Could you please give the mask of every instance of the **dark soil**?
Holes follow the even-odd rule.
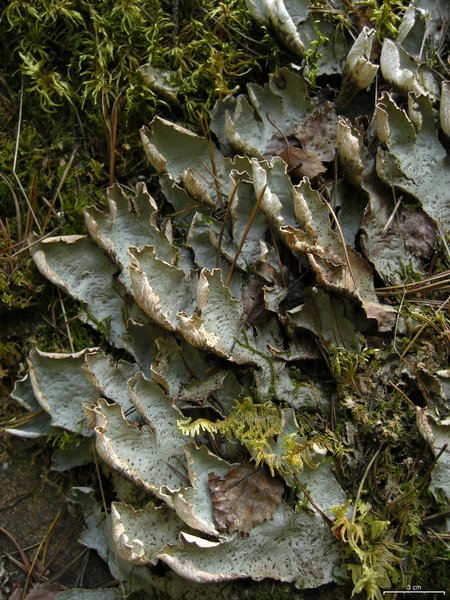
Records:
[[[71,476],[50,471],[50,455],[41,443],[2,436],[0,443],[0,600],[7,599],[14,589],[24,586],[27,579],[27,572],[17,548],[8,537],[8,533],[25,552],[31,565],[41,543],[42,545],[30,582],[54,580],[66,587],[99,587],[112,580],[109,570],[96,553],[81,546],[77,540],[83,525],[82,517],[76,509],[66,503],[66,496],[71,484]]]

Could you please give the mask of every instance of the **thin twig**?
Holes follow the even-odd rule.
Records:
[[[75,583],[75,587],[83,587],[83,585],[85,574],[89,560],[90,556],[89,548],[83,558],[83,560]]]
[[[391,379],[388,383],[404,398],[405,398],[407,402],[411,405],[415,412],[417,411],[417,407],[413,402],[401,388],[395,384]]]
[[[394,332],[393,343],[393,347],[395,351],[399,356],[401,354],[398,352],[396,344],[397,340],[398,326],[399,326],[401,313],[405,299],[406,293],[404,289],[401,301],[397,312],[395,325]]]
[[[197,209],[198,208],[198,204],[195,204],[175,212],[167,214],[168,217],[172,218],[177,217],[186,213]]]
[[[15,173],[17,162],[19,146],[19,143],[21,127],[23,107],[24,80],[23,74],[21,80],[21,85],[19,105],[19,110],[17,130],[14,153],[13,159],[12,172]]]
[[[435,513],[422,518],[423,523],[425,521],[433,520],[438,518],[442,518],[450,516],[450,510],[449,510],[438,513]]]
[[[202,165],[210,176],[214,179],[212,184],[201,172],[196,169],[192,168],[193,169],[189,169],[200,178],[219,195],[220,194],[219,187],[221,184],[221,182],[218,178],[216,182],[214,174],[203,161]],[[208,205],[211,206],[211,204]]]
[[[51,535],[61,515],[62,510],[60,510],[50,525],[45,535],[41,541],[36,551],[35,555],[28,571],[27,576],[22,593],[22,600],[26,598],[27,593],[33,573],[36,564],[40,553],[49,536]]]
[[[425,322],[419,329],[416,333],[412,339],[407,345],[403,351],[400,357],[400,360],[403,360],[406,355],[417,340],[422,334],[425,329],[429,323]],[[447,304],[450,302],[450,295],[440,306],[437,310],[435,314],[439,313],[445,306]]]
[[[94,460],[95,468],[100,490],[105,519],[108,520],[109,516],[108,515],[108,508],[106,500],[105,492],[103,486],[100,470],[96,448],[94,441],[92,443],[92,453]],[[113,551],[114,557],[117,565],[119,563],[115,547],[114,546]]]
[[[8,253],[8,255],[10,251],[14,246],[15,245],[11,244],[11,236],[8,227],[4,224],[2,219],[0,219],[0,228],[2,231],[2,236],[4,241],[7,245],[6,247],[1,249],[1,253]],[[7,256],[1,260],[5,260],[9,262],[11,260],[11,256]]]
[[[45,553],[42,559],[42,563],[44,564],[43,572],[48,572],[51,565],[55,560],[59,558],[61,549],[66,545],[67,540],[77,532],[79,525],[77,524],[70,529],[69,529],[59,541],[53,551],[51,557],[47,560],[45,560]],[[53,576],[52,580],[57,578],[57,576]],[[63,570],[65,571],[67,567]]]
[[[400,196],[396,202],[393,210],[384,227],[380,235],[384,235],[389,228],[397,212],[403,198],[403,195],[400,195]]]
[[[11,554],[5,551],[2,551],[2,558],[5,557],[15,566],[19,568],[25,573],[28,571],[28,568],[23,565],[23,563],[18,560]]]
[[[25,425],[36,420],[39,416],[43,414],[43,409],[35,413],[26,413],[13,418],[6,421],[0,422],[0,433],[7,429],[14,429],[23,425]]]
[[[221,248],[224,234],[229,215],[231,211],[232,205],[237,192],[240,181],[239,178],[235,183],[232,190],[230,197],[229,196],[227,207],[223,219],[219,235],[217,248],[216,253],[216,267],[220,267],[220,260]]]
[[[108,508],[107,504],[101,476],[100,471],[97,455],[95,444],[96,443],[92,442],[92,454],[94,458],[94,461],[96,473],[99,484],[100,491],[101,495],[103,508],[106,518],[108,513]]]
[[[57,288],[63,316],[65,326],[66,326],[68,340],[69,340],[70,347],[72,354],[75,353],[75,350],[72,337],[66,312],[64,303],[62,297],[61,292],[59,288]]]
[[[42,235],[42,230],[31,205],[28,197],[16,172],[17,161],[19,148],[19,144],[21,129],[23,106],[24,80],[22,75],[19,107],[19,111],[17,131],[15,143],[15,147],[13,160],[12,171],[14,178],[20,189],[26,201],[29,210],[32,215],[38,229]],[[21,235],[20,233],[19,239],[21,239]]]
[[[33,242],[30,243],[26,246],[20,249],[16,252],[14,253],[13,258],[15,258],[21,253],[25,251],[27,251],[32,247],[46,239],[52,236],[59,228],[59,226],[54,229],[48,233],[44,235],[39,237],[38,239]]]
[[[408,294],[419,293],[436,289],[444,289],[446,285],[450,285],[450,270],[447,270],[438,274],[425,278],[418,282],[414,282],[394,285],[385,287],[376,288],[375,290],[378,295],[385,295],[389,296],[396,295],[401,292]]]
[[[200,124],[206,143],[211,164],[213,178],[218,184],[217,195],[219,203],[220,208],[223,209],[224,205],[222,192],[221,187],[221,183],[218,177],[217,171],[217,167],[215,155],[213,148],[211,137],[207,128],[204,116],[198,113]]]
[[[89,548],[85,548],[87,549],[82,550],[74,559],[67,564],[59,571],[49,579],[49,583],[53,583],[55,582],[65,573],[82,558],[83,558],[89,555]]]
[[[313,507],[320,515],[327,524],[331,527],[335,522],[327,516],[318,506],[313,499],[309,493],[306,487],[300,480],[296,475],[295,480],[300,487],[305,496],[309,502]]]
[[[253,223],[254,219],[255,219],[266,190],[268,185],[264,185],[258,197],[246,227],[242,236],[237,250],[234,257],[224,285],[228,286],[230,282],[233,273],[239,256],[241,252],[247,236]]]
[[[30,570],[30,564],[28,559],[25,553],[17,541],[12,534],[10,534],[7,530],[2,527],[0,527],[0,534],[3,534],[17,549],[22,560],[25,569],[28,571]]]
[[[69,172],[78,150],[78,145],[73,150],[65,169],[55,191],[49,206],[49,210],[47,213],[46,218],[44,222],[43,228],[44,232],[49,222],[50,216],[50,211],[54,211],[54,206],[66,179]]]
[[[357,289],[357,285],[355,277],[352,269],[350,260],[344,235],[339,222],[337,216],[330,203],[323,197],[322,198],[330,212],[336,225],[341,241],[346,261],[355,289]]]
[[[109,144],[110,155],[109,156],[109,185],[112,185],[114,182],[115,162],[116,152],[117,134],[118,114],[118,103],[120,99],[121,94],[120,92],[114,101],[111,113],[110,139]]]
[[[351,524],[355,524],[357,512],[357,508],[363,488],[366,479],[371,468],[379,454],[381,450],[381,447],[376,450],[376,451],[367,466],[365,470],[362,478],[358,487],[358,488],[352,513]]]
[[[42,235],[43,231],[39,223],[35,213],[32,207],[27,194],[23,187],[21,182],[17,174],[13,172],[14,178],[20,189],[25,199],[28,208],[38,229],[40,234]]]

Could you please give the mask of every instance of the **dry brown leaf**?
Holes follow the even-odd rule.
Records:
[[[415,208],[415,210],[402,210],[398,218],[400,233],[409,252],[418,258],[428,259],[432,256],[435,246],[437,229],[435,224],[429,216],[424,211],[419,208]]]
[[[253,527],[266,520],[270,519],[280,504],[284,488],[282,483],[279,479],[272,477],[263,469],[256,469],[251,465],[241,465],[229,469],[225,476],[220,477],[212,473],[208,474],[209,485],[212,501],[214,522],[218,530],[232,532],[237,530],[247,535]]]
[[[270,315],[266,309],[264,298],[264,281],[252,272],[249,277],[248,282],[242,289],[242,294],[243,312],[246,322],[257,324],[264,323],[268,321]]]
[[[325,172],[326,169],[322,163],[317,157],[315,153],[288,144],[286,148],[277,155],[287,163],[288,167],[288,173],[296,178],[301,179],[306,176],[311,180],[319,174]]]
[[[326,101],[318,107],[310,118],[297,126],[295,133],[295,137],[300,141],[303,148],[308,151],[313,153],[318,161],[328,162],[334,160],[337,142],[336,143],[337,125],[337,116],[335,112],[333,103]]]
[[[295,145],[296,141],[300,139],[297,134],[295,139],[292,138],[292,132],[285,133],[270,119],[269,115],[266,116],[276,130],[276,132],[269,141],[265,153],[265,157],[278,156],[284,160],[288,166],[288,173],[295,178],[301,179],[305,177],[312,179],[321,173],[325,172],[326,169],[319,158],[315,147],[311,144],[311,148],[302,149]],[[289,139],[293,139],[294,145]]]

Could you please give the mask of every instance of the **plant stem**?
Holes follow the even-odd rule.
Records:
[[[381,447],[377,449],[377,450],[370,461],[366,468],[358,488],[356,497],[352,513],[351,523],[354,524],[356,520],[357,509],[358,505],[365,481],[370,470],[381,450]]]

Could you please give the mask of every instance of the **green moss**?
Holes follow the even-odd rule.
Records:
[[[54,448],[62,450],[69,448],[76,448],[83,442],[85,438],[80,434],[75,433],[60,429],[55,429],[47,438],[47,442]]]
[[[2,14],[3,27],[8,29],[4,43],[12,59],[26,77],[27,91],[37,96],[43,110],[53,111],[63,104],[85,110],[88,105],[98,107],[108,118],[116,102],[120,100],[127,115],[143,115],[164,105],[164,101],[155,95],[139,75],[138,67],[146,62],[169,71],[172,83],[178,87],[182,96],[185,115],[195,121],[197,110],[210,110],[216,99],[239,89],[243,77],[254,76],[260,72],[268,57],[281,54],[278,46],[250,17],[243,0],[225,0],[219,3],[209,0],[186,2],[181,5],[156,1],[146,3],[141,0],[119,1],[100,0],[94,4],[86,0],[82,0],[75,5],[71,2],[31,1],[14,0],[8,3]]]
[[[365,7],[368,19],[377,32],[378,39],[382,40],[386,37],[396,38],[397,33],[397,28],[401,21],[402,15],[410,3],[403,0],[365,0],[357,4]]]
[[[410,581],[411,584],[420,583],[423,589],[446,590],[448,586],[449,576],[450,551],[444,539],[440,540],[440,538],[431,536],[424,540],[416,537],[410,554],[412,563]]]
[[[382,589],[404,589],[407,584],[433,579],[418,579],[417,568],[421,561],[433,571],[439,571],[445,558],[441,548],[434,559],[420,552],[416,555],[424,535],[424,516],[442,511],[428,490],[429,479],[433,465],[433,454],[419,431],[417,423],[417,407],[428,402],[426,384],[419,380],[406,382],[400,375],[402,364],[393,348],[382,349],[380,345],[378,352],[366,349],[359,354],[350,354],[339,348],[331,348],[328,355],[329,367],[336,381],[337,421],[334,433],[343,442],[348,441],[347,451],[333,456],[336,472],[353,502],[336,509],[336,519],[333,528],[343,543],[342,556],[354,582],[354,592],[365,591],[368,598],[381,598]],[[431,308],[405,305],[403,310],[412,330],[410,341],[397,341],[396,351],[409,347],[408,363],[412,373],[418,363],[425,372],[432,374],[446,366],[448,347],[438,341],[440,332],[448,331],[448,322],[445,313],[436,315]],[[399,568],[404,551],[408,551],[409,563]],[[426,319],[427,326],[411,346],[411,342]],[[385,522],[385,531],[379,534],[373,528]]]
[[[25,265],[20,268],[16,268],[8,269],[8,263],[4,271],[0,271],[0,302],[5,307],[9,309],[17,308],[22,309],[26,308],[40,295],[44,288],[44,285],[37,276],[36,272],[31,263],[31,260],[25,260]]]
[[[314,33],[317,35],[316,39],[311,42],[305,54],[305,58],[308,64],[308,78],[313,88],[316,86],[316,80],[318,69],[318,61],[322,56],[320,48],[330,40],[322,33],[318,27],[319,21],[314,21],[313,24]]]

